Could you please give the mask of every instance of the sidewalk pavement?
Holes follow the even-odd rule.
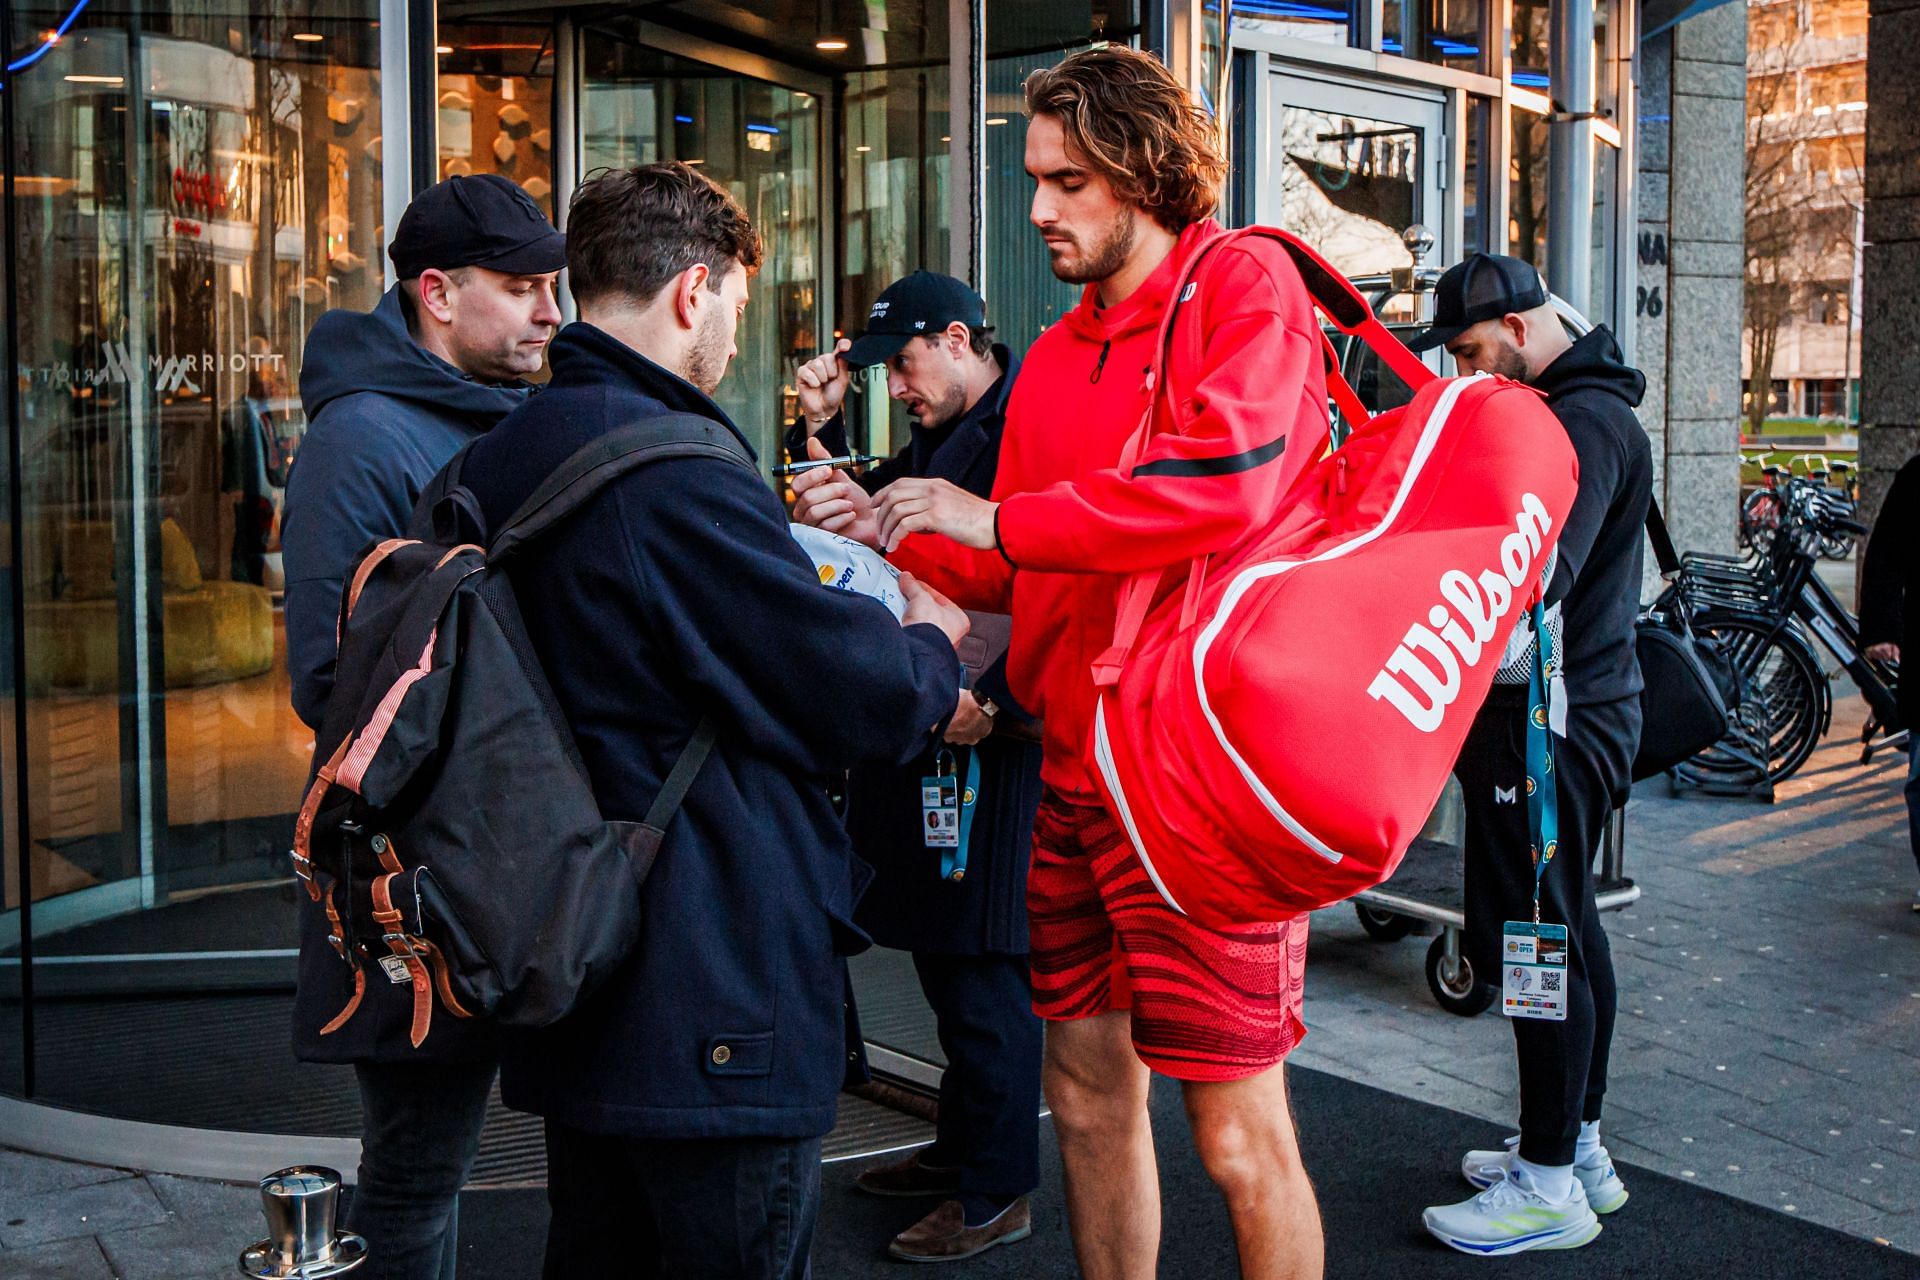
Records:
[[[1641,785],[1628,808],[1626,870],[1645,894],[1631,909],[1603,918],[1612,943],[1621,998],[1602,1138],[1615,1156],[1747,1200],[1920,1254],[1920,916],[1909,908],[1920,879],[1909,846],[1903,800],[1905,753],[1886,753],[1864,768],[1857,762],[1864,705],[1855,694],[1837,702],[1833,729],[1807,767],[1780,787],[1777,803],[1671,795],[1663,780]],[[1427,940],[1373,943],[1348,908],[1317,915],[1309,952],[1306,1016],[1310,1032],[1294,1061],[1509,1125],[1517,1118],[1517,1081],[1511,1035],[1497,1009],[1469,1020],[1442,1012],[1427,994],[1422,967]]]
[[[1908,907],[1919,878],[1908,845],[1900,790],[1905,760],[1896,753],[1860,768],[1856,742],[1864,708],[1854,696],[1837,705],[1833,732],[1805,770],[1782,787],[1778,803],[1668,796],[1664,782],[1643,785],[1627,812],[1627,868],[1646,895],[1630,910],[1607,918],[1622,993],[1604,1138],[1617,1157],[1917,1254],[1920,1247],[1920,919]],[[11,1280],[197,1280],[232,1275],[239,1250],[264,1232],[255,1188],[82,1166],[0,1150],[0,1274]],[[1308,970],[1307,1037],[1296,1062],[1489,1119],[1510,1123],[1517,1107],[1511,1034],[1496,1012],[1462,1020],[1432,1003],[1422,973],[1425,939],[1373,943],[1346,907],[1316,917]],[[1391,1155],[1391,1135],[1358,1144]],[[1422,1205],[1382,1206],[1382,1211],[1416,1215]],[[1631,1206],[1610,1229],[1631,1229]]]

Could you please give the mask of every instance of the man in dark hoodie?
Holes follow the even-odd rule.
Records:
[[[287,576],[286,627],[294,709],[308,726],[319,726],[332,685],[342,582],[360,552],[377,540],[402,534],[419,493],[450,458],[524,401],[560,318],[554,290],[566,243],[524,191],[503,177],[483,175],[448,180],[421,194],[404,214],[390,250],[400,281],[369,314],[337,310],[321,316],[307,342],[300,389],[309,427],[289,477],[282,542]],[[409,1280],[452,1280],[456,1262],[457,1197],[472,1164],[496,1067],[497,1048],[487,1027],[441,1018],[419,1050],[409,1044],[411,1001],[406,988],[374,983],[359,1014],[334,1032],[326,1029],[352,996],[351,974],[326,943],[326,920],[302,895],[300,970],[294,1012],[296,1053],[305,1060],[355,1065],[363,1103],[363,1152],[348,1225],[370,1241],[372,1275]]]
[[[1460,1204],[1429,1208],[1424,1219],[1431,1233],[1463,1253],[1494,1254],[1583,1245],[1599,1233],[1598,1215],[1616,1211],[1628,1197],[1598,1136],[1616,998],[1610,949],[1596,912],[1591,867],[1608,814],[1626,800],[1641,725],[1635,632],[1642,568],[1642,533],[1651,500],[1650,444],[1633,411],[1645,389],[1642,374],[1624,365],[1615,339],[1604,326],[1571,340],[1534,267],[1510,256],[1475,254],[1446,273],[1438,285],[1435,324],[1411,344],[1418,351],[1444,344],[1461,373],[1490,372],[1524,382],[1543,392],[1574,446],[1579,465],[1579,495],[1560,531],[1546,597],[1552,652],[1550,779],[1558,800],[1558,843],[1536,874],[1528,802],[1526,668],[1532,655],[1510,652],[1502,670],[1519,669],[1519,683],[1497,683],[1468,737],[1457,767],[1466,806],[1466,913],[1468,956],[1476,975],[1499,975],[1507,922],[1565,926],[1564,1000],[1558,1017],[1514,1017],[1520,1084],[1520,1132],[1503,1150],[1467,1152],[1461,1172],[1481,1193]]]

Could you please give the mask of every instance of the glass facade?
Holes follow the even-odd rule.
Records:
[[[7,706],[0,742],[0,1092],[119,1116],[229,1129],[350,1135],[359,1121],[349,1073],[294,1065],[285,1042],[295,923],[285,853],[312,743],[289,709],[279,538],[282,495],[304,431],[298,392],[306,334],[327,308],[370,309],[384,292],[385,241],[408,176],[502,173],[556,212],[581,174],[670,157],[701,165],[747,206],[769,248],[721,401],[769,459],[794,408],[791,374],[901,274],[969,262],[1001,339],[1021,351],[1075,302],[1030,225],[1021,86],[1027,74],[1097,40],[1153,45],[1170,10],[1129,0],[975,0],[979,63],[955,39],[947,0],[869,0],[858,6],[667,0],[636,12],[585,11],[577,25],[533,5],[440,24],[413,68],[432,88],[412,98],[431,119],[387,118],[409,100],[382,77],[382,33],[398,16],[376,0],[241,0],[217,9],[183,0],[133,0],[113,8],[44,4],[14,9],[10,220],[17,354],[0,488],[9,536],[0,618]],[[1244,208],[1303,232],[1356,276],[1408,266],[1401,231],[1419,221],[1443,237],[1429,267],[1484,244],[1546,262],[1549,123],[1517,95],[1547,88],[1549,0],[1387,0],[1376,10],[1343,0],[1194,0],[1185,15],[1196,92],[1229,121],[1258,121],[1267,150],[1235,136]],[[936,1065],[940,1055],[904,957],[875,952],[855,965],[869,1037]],[[1595,299],[1614,292],[1622,153],[1602,141],[1592,225]],[[856,416],[870,449],[896,446],[905,420],[876,388]],[[1619,53],[1602,57],[1598,110],[1617,119],[1631,97]],[[1632,6],[1599,0],[1595,23],[1603,55]],[[1259,67],[1286,92],[1255,82],[1250,51],[1275,36],[1293,52]],[[1351,52],[1316,65],[1313,45],[1362,45],[1387,56],[1363,72]],[[1498,75],[1511,54],[1511,85],[1451,74]]]

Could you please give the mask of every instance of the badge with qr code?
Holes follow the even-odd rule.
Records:
[[[1567,930],[1565,926],[1508,921],[1504,926],[1501,946],[1503,1013],[1509,1017],[1564,1021],[1567,1016]]]

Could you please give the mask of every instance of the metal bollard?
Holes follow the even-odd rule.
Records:
[[[239,1271],[258,1280],[319,1280],[345,1274],[365,1262],[369,1253],[364,1237],[335,1231],[341,1177],[336,1170],[321,1166],[291,1166],[261,1179],[260,1189],[270,1237],[247,1248],[240,1257]]]

